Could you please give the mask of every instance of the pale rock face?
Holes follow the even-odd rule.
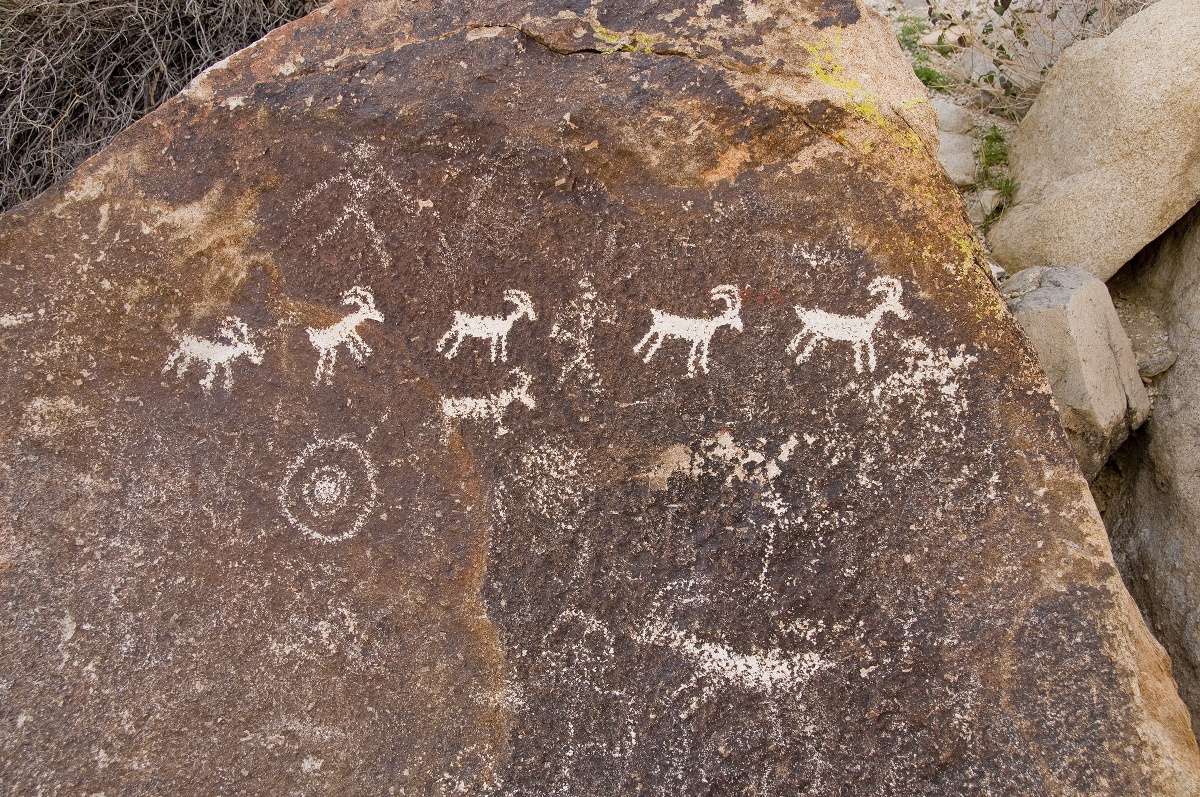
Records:
[[[1093,479],[1112,453],[1149,416],[1150,402],[1139,375],[1135,357],[1104,283],[1080,268],[1041,268],[1025,270],[1004,283],[1002,291],[1017,321],[1032,342],[1059,405],[1060,415],[1082,470],[1089,480]]]
[[[1146,426],[1115,458],[1125,481],[1105,512],[1118,563],[1127,581],[1173,659],[1177,680],[1195,719],[1200,713],[1200,401],[1200,241],[1200,209],[1195,209],[1113,280],[1114,293],[1145,316],[1154,313],[1166,323],[1171,345],[1179,358],[1157,382],[1158,393],[1154,414]]]
[[[937,115],[939,130],[950,133],[966,135],[970,134],[974,126],[974,120],[972,114],[960,105],[940,97],[931,99],[931,103]]]
[[[977,227],[981,227],[986,223],[987,219],[996,209],[1001,201],[1000,193],[992,189],[978,190],[973,198],[967,198],[967,204],[968,216]]]
[[[1117,293],[1113,295],[1114,306],[1129,337],[1137,362],[1138,369],[1143,380],[1151,380],[1167,371],[1177,360],[1178,355],[1170,343],[1169,331],[1164,320],[1152,306]]]
[[[986,189],[978,192],[977,201],[981,211],[986,215],[989,215],[996,210],[1001,200],[1000,192],[992,189]]]
[[[1105,280],[1179,218],[1200,199],[1200,46],[1200,4],[1192,0],[1163,0],[1129,19],[1109,37],[1074,44],[1059,60],[1012,143],[1011,169],[1018,186],[1015,204],[989,232],[994,257],[1011,272],[1033,266],[1072,263]]]
[[[975,180],[976,164],[974,154],[975,140],[972,136],[943,131],[939,133],[940,144],[938,154],[939,161],[954,184],[961,187],[972,185]]]

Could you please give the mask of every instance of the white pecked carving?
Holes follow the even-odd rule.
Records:
[[[501,362],[507,362],[507,336],[516,320],[525,317],[532,321],[537,320],[531,297],[523,291],[511,289],[504,292],[504,299],[516,308],[505,316],[484,316],[472,315],[456,310],[452,326],[437,343],[437,350],[441,352],[449,359],[455,357],[463,340],[468,337],[488,340],[490,344],[491,361],[496,362],[498,349]]]
[[[331,383],[338,347],[344,345],[358,362],[362,362],[365,356],[370,354],[372,350],[358,334],[357,326],[366,320],[383,321],[385,317],[375,307],[373,296],[369,289],[357,285],[343,292],[342,298],[345,305],[356,304],[359,308],[346,315],[342,320],[331,326],[323,328],[308,328],[307,332],[312,344],[320,352],[313,384]]]
[[[441,404],[442,413],[448,420],[453,418],[479,420],[490,420],[497,425],[496,436],[505,435],[508,431],[503,424],[503,413],[512,403],[518,402],[530,409],[536,408],[535,400],[529,391],[532,383],[532,377],[520,368],[513,370],[517,385],[493,395],[482,397],[443,397]]]
[[[873,341],[874,334],[884,315],[890,312],[902,319],[909,319],[909,314],[900,302],[902,287],[899,281],[890,277],[877,277],[869,284],[870,294],[883,297],[879,304],[864,316],[846,316],[829,313],[818,309],[806,309],[800,306],[794,308],[803,328],[792,340],[787,348],[787,353],[796,353],[805,338],[809,338],[807,346],[796,356],[796,363],[799,364],[808,359],[820,341],[839,341],[852,343],[855,357],[855,370],[861,374],[863,370],[863,358],[865,353],[869,370],[873,372],[877,366]]]
[[[408,196],[401,186],[380,166],[373,165],[378,158],[377,148],[364,143],[353,146],[349,157],[347,171],[319,183],[294,204],[292,212],[297,215],[313,200],[335,189],[348,189],[349,196],[342,212],[329,227],[316,236],[317,243],[324,243],[334,236],[355,226],[365,234],[381,266],[386,269],[391,265],[384,238],[367,206],[368,200],[382,194],[391,193],[401,200],[407,200]],[[318,250],[314,244],[313,253]]]
[[[690,663],[698,676],[711,679],[721,684],[764,693],[796,691],[820,671],[828,669],[833,665],[815,652],[787,653],[778,649],[752,649],[747,652],[739,651],[727,644],[699,639],[696,635],[671,626],[661,620],[651,619],[635,638],[644,643],[659,645],[672,649]]]
[[[642,360],[648,363],[666,338],[677,338],[691,342],[691,348],[688,361],[688,377],[695,377],[697,361],[704,372],[708,372],[708,354],[711,341],[717,329],[725,325],[737,331],[743,331],[743,324],[740,318],[741,300],[737,287],[731,285],[719,285],[712,290],[710,295],[714,301],[719,299],[725,302],[726,310],[714,318],[691,318],[678,316],[651,308],[652,320],[651,328],[633,349],[635,353],[640,353],[650,345]]]
[[[559,342],[570,352],[568,360],[565,356],[557,378],[558,385],[564,385],[573,375],[585,391],[594,395],[599,394],[604,386],[603,379],[597,370],[594,357],[595,339],[599,324],[613,324],[616,316],[612,305],[600,298],[590,273],[585,273],[579,281],[580,294],[558,312],[549,334],[550,339]]]
[[[355,535],[375,508],[378,496],[375,468],[363,449],[349,439],[313,442],[292,461],[278,490],[280,505],[285,517],[296,529],[315,540],[326,543],[343,541]]]
[[[208,368],[207,374],[199,383],[206,394],[210,394],[218,371],[224,372],[224,389],[229,392],[233,387],[232,364],[236,359],[245,356],[255,365],[262,364],[262,351],[253,344],[247,325],[235,316],[225,317],[218,330],[217,337],[227,342],[214,341],[187,334],[178,338],[178,346],[163,368],[164,375],[174,367],[178,378],[182,378],[193,362],[203,362]]]

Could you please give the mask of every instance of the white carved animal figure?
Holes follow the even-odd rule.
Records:
[[[737,331],[743,331],[743,324],[740,318],[741,299],[737,288],[732,285],[720,285],[711,290],[711,299],[724,301],[726,308],[722,314],[712,318],[690,318],[673,315],[657,309],[651,309],[652,323],[650,330],[632,350],[637,354],[650,345],[642,360],[648,363],[666,338],[678,338],[691,342],[691,349],[688,361],[688,377],[695,377],[697,361],[704,372],[708,372],[708,354],[711,341],[717,329],[725,325]]]
[[[491,361],[495,363],[498,348],[501,362],[507,362],[507,336],[516,320],[524,316],[532,321],[537,320],[530,295],[522,291],[510,289],[504,292],[504,299],[515,306],[514,310],[504,317],[471,315],[455,310],[452,326],[437,344],[437,350],[443,353],[449,359],[455,357],[463,339],[470,337],[490,340]],[[452,347],[449,343],[453,337]]]
[[[163,368],[164,374],[175,367],[177,377],[182,378],[192,362],[202,362],[208,366],[207,374],[199,383],[206,394],[210,394],[218,371],[223,371],[225,391],[231,391],[233,384],[231,364],[240,357],[245,356],[255,365],[262,364],[262,352],[253,344],[246,324],[236,317],[230,316],[225,319],[218,330],[217,337],[227,342],[214,341],[187,334],[177,338],[180,343]]]
[[[342,293],[343,305],[356,304],[358,308],[345,316],[342,320],[328,327],[306,329],[312,344],[320,353],[313,384],[319,384],[323,378],[326,385],[331,383],[338,347],[344,345],[359,363],[372,351],[357,332],[358,325],[367,320],[383,322],[384,316],[377,310],[370,290],[359,286],[355,286]]]
[[[513,373],[516,377],[517,385],[493,395],[482,397],[463,397],[443,398],[441,405],[443,415],[448,419],[454,418],[480,420],[493,420],[497,425],[497,435],[506,434],[508,430],[503,426],[503,414],[506,408],[515,402],[519,402],[530,409],[535,409],[536,403],[529,391],[532,381],[531,376],[521,369],[515,369]]]
[[[809,338],[807,345],[796,357],[797,365],[806,360],[821,341],[841,341],[851,343],[855,354],[855,371],[863,373],[863,359],[865,354],[869,370],[873,372],[876,366],[876,359],[873,341],[875,331],[886,313],[892,313],[902,319],[909,319],[909,314],[900,302],[902,287],[899,281],[890,277],[877,277],[869,284],[870,294],[883,298],[866,316],[847,316],[829,313],[818,309],[806,309],[800,306],[794,308],[802,326],[801,330],[792,340],[787,349],[788,353],[796,353],[805,338]]]

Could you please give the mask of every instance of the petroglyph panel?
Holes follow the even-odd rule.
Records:
[[[373,351],[362,338],[358,331],[358,326],[366,321],[384,322],[384,315],[376,309],[373,295],[370,290],[359,286],[355,286],[342,293],[343,305],[354,305],[358,308],[351,311],[335,324],[318,328],[310,327],[306,330],[311,344],[319,353],[313,384],[332,384],[338,351],[343,347],[360,364]]]
[[[504,292],[504,300],[515,307],[511,312],[503,316],[487,316],[468,314],[456,309],[452,326],[438,342],[437,347],[449,359],[453,359],[465,339],[473,338],[487,341],[490,348],[491,361],[496,362],[498,352],[501,363],[508,361],[507,341],[509,332],[516,321],[524,317],[532,321],[537,320],[532,301],[528,294],[520,290],[510,289]]]
[[[712,290],[711,296],[714,301],[719,300],[725,303],[725,311],[711,318],[696,318],[679,316],[656,309],[650,309],[652,320],[649,332],[633,347],[634,353],[643,354],[643,361],[649,363],[666,339],[677,339],[688,343],[690,347],[687,363],[687,376],[695,377],[697,364],[702,372],[708,373],[708,359],[711,342],[718,329],[728,327],[734,331],[742,331],[743,325],[740,316],[741,301],[738,288],[732,285],[720,285]]]
[[[533,377],[520,369],[514,369],[509,377],[515,382],[513,386],[493,394],[477,397],[468,396],[454,397],[443,397],[441,401],[441,411],[446,420],[459,419],[489,422],[494,428],[497,436],[507,434],[508,430],[504,425],[504,417],[508,408],[514,404],[521,405],[528,409],[536,409],[536,401],[530,392]]]
[[[296,201],[291,210],[298,222],[297,229],[309,234],[311,226],[306,220],[313,217],[325,217],[330,207],[342,202],[341,210],[315,235],[310,252],[315,255],[341,240],[343,249],[347,242],[365,240],[369,247],[368,253],[377,267],[388,268],[392,265],[389,249],[376,208],[382,200],[392,206],[405,203],[410,194],[379,164],[380,152],[376,146],[363,142],[350,149],[345,156],[345,164],[341,172],[319,182]],[[426,206],[418,203],[417,212]]]
[[[338,1],[209,71],[57,188],[0,221],[0,342],[7,360],[0,397],[0,692],[0,771],[16,793],[291,794],[525,795],[1170,794],[1162,761],[1189,762],[1190,749],[1163,754],[1166,689],[1139,633],[1037,366],[993,291],[955,194],[933,159],[926,98],[885,25],[842,0],[670,10],[606,3],[589,9]]]
[[[250,363],[261,366],[263,353],[252,341],[252,337],[247,325],[235,316],[225,318],[218,330],[216,341],[189,334],[178,337],[178,346],[168,359],[162,373],[173,371],[177,377],[182,379],[193,363],[198,363],[207,368],[205,375],[199,382],[205,394],[211,394],[217,374],[223,375],[222,385],[227,393],[233,389],[233,363],[244,356]]]
[[[902,285],[898,280],[888,277],[878,277],[870,282],[870,294],[880,297],[880,302],[864,316],[848,316],[796,306],[795,311],[801,323],[801,329],[789,343],[787,351],[796,355],[796,363],[800,364],[809,358],[817,347],[824,343],[842,342],[852,344],[855,371],[862,374],[865,362],[869,370],[874,372],[876,364],[874,337],[885,315],[892,313],[900,319],[908,319],[909,315],[901,303]]]

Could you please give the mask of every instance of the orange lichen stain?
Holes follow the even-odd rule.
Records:
[[[791,303],[777,288],[771,286],[768,290],[757,289],[753,287],[745,287],[739,291],[739,293],[744,305],[756,305],[760,306],[768,304],[779,305],[787,305]]]
[[[737,176],[742,171],[741,167],[751,158],[749,150],[743,145],[734,145],[725,151],[719,158],[716,167],[706,172],[702,176],[706,185],[714,185],[724,180],[728,180],[732,183]]]

